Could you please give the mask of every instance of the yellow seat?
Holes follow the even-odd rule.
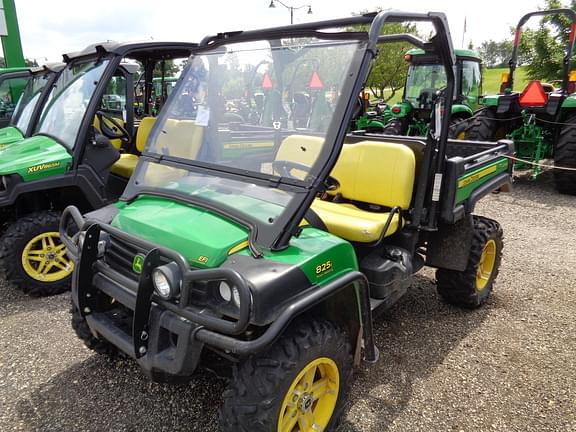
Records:
[[[163,149],[164,153],[171,156],[189,159],[195,159],[202,144],[203,138],[204,127],[198,126],[194,120],[184,120],[168,119],[165,124],[163,131],[158,137],[156,145],[156,150]]]
[[[111,172],[117,175],[127,178],[131,177],[135,169],[139,159],[138,155],[130,154],[121,154],[120,158],[117,162],[113,164],[111,168]]]
[[[324,143],[324,137],[301,135],[290,135],[283,140],[276,155],[275,160],[281,160],[295,162],[310,167],[315,163]],[[302,179],[304,179],[307,173],[302,170],[293,169],[290,174],[295,177]]]
[[[362,210],[352,204],[340,203],[335,203],[316,199],[312,205],[312,209],[324,223],[329,232],[340,237],[354,242],[369,243],[377,241],[380,237],[389,216],[389,212],[373,212]],[[399,215],[396,213],[393,217],[385,236],[393,234],[399,228]]]
[[[407,146],[395,143],[363,141],[355,144],[345,144],[331,175],[339,182],[339,188],[328,193],[333,195],[338,194],[346,200],[370,204],[389,209],[397,206],[401,209],[407,209],[411,202],[415,176],[415,155]],[[316,199],[311,207],[324,223],[330,232],[350,241],[366,243],[377,242],[391,213],[384,211],[370,211],[361,209],[351,203],[338,203]],[[392,235],[402,224],[399,215],[395,214],[384,236]]]
[[[120,176],[128,178],[132,175],[138,162],[139,157],[133,154],[125,153],[120,155],[120,159],[111,167],[111,172]],[[143,151],[150,132],[155,122],[156,118],[152,117],[146,117],[142,119],[137,131],[136,138],[136,147],[139,152]]]

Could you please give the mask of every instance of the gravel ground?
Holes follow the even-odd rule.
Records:
[[[576,431],[576,252],[576,198],[558,195],[553,189],[549,175],[545,174],[535,183],[519,181],[514,193],[495,195],[484,200],[476,212],[500,220],[505,232],[504,258],[494,295],[485,308],[474,311],[463,311],[441,304],[435,293],[432,271],[427,270],[418,275],[411,293],[375,323],[376,340],[381,351],[379,364],[358,371],[341,431]],[[0,431],[172,431],[217,431],[217,410],[225,381],[205,373],[186,386],[159,385],[147,381],[130,361],[110,361],[93,354],[77,340],[69,324],[69,297],[64,295],[46,299],[31,299],[9,289],[0,282]]]

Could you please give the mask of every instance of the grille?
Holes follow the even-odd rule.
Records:
[[[139,274],[135,273],[132,268],[133,266],[134,257],[139,254],[144,256],[147,254],[147,250],[143,249],[131,244],[129,244],[115,237],[110,236],[110,240],[104,256],[104,260],[112,269],[125,276],[135,281],[139,280]]]

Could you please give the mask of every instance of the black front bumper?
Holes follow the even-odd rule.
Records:
[[[81,252],[75,251],[78,255],[76,259],[77,265],[72,284],[72,299],[94,334],[108,341],[136,360],[151,377],[158,371],[172,375],[189,376],[197,366],[205,343],[195,338],[195,333],[201,329],[233,336],[243,333],[248,326],[251,306],[251,295],[249,286],[239,274],[229,269],[192,270],[183,257],[173,251],[157,247],[105,224],[94,223],[87,228]],[[235,321],[221,318],[203,308],[189,306],[190,291],[194,281],[224,281],[238,288],[241,304],[238,317]],[[168,262],[176,262],[182,275],[182,287],[178,301],[162,299],[153,293],[152,270]],[[141,274],[137,277],[126,272],[119,271],[117,265],[110,265],[112,260],[125,260],[120,266],[129,264],[127,258],[117,255],[106,258],[101,244],[102,238],[132,246],[145,256]]]
[[[153,379],[158,372],[176,376],[189,377],[198,365],[204,347],[208,346],[229,356],[241,357],[254,354],[267,348],[281,335],[295,317],[341,290],[357,286],[361,309],[366,361],[375,361],[377,355],[373,340],[368,283],[361,272],[351,272],[325,285],[312,287],[283,307],[282,311],[269,326],[257,328],[258,337],[245,338],[250,323],[252,304],[252,292],[249,284],[237,271],[228,268],[208,269],[191,269],[185,259],[174,251],[160,247],[103,223],[85,221],[74,207],[64,210],[60,230],[61,238],[75,257],[76,265],[72,286],[72,300],[95,335],[111,343],[136,360],[145,372]],[[240,307],[236,318],[224,318],[217,316],[207,308],[190,304],[193,284],[198,283],[225,281],[239,290]],[[162,299],[153,292],[152,270],[168,262],[176,262],[183,277],[179,301]],[[120,270],[130,263],[118,253],[112,256],[120,265],[110,260],[101,246],[101,241],[120,242],[133,248],[131,253],[138,252],[145,256],[141,274],[137,277]],[[67,220],[71,216],[85,233],[82,249],[78,250],[66,233]]]

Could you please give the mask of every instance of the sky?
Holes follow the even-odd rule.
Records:
[[[103,0],[94,1],[72,0],[16,0],[16,4],[24,53],[27,58],[35,59],[41,64],[47,61],[60,61],[62,53],[77,51],[92,43],[110,40],[122,41],[147,39],[164,40],[200,41],[205,35],[228,31],[253,29],[290,24],[290,11],[276,2],[276,9],[269,8],[270,0]],[[483,0],[478,2],[447,0],[408,0],[389,2],[369,0],[340,1],[336,0],[309,0],[294,3],[284,0],[285,4],[294,6],[311,5],[313,14],[309,15],[306,7],[294,11],[294,22],[297,23],[350,16],[354,12],[371,11],[378,7],[397,10],[400,3],[403,11],[416,12],[441,11],[447,14],[455,48],[461,47],[465,19],[467,31],[464,35],[464,47],[471,41],[476,46],[488,39],[499,40],[509,37],[510,30],[524,13],[535,10],[543,4],[544,0]]]

